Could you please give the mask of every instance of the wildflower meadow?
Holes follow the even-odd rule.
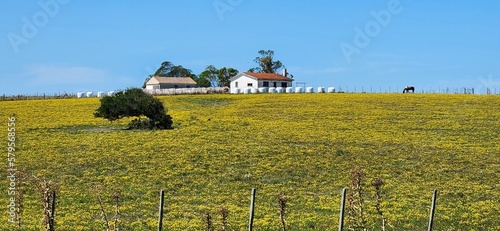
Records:
[[[41,230],[43,226],[44,208],[40,187],[56,191],[54,224],[56,230],[106,230],[107,226],[117,227],[121,230],[155,230],[158,222],[159,191],[165,190],[163,230],[247,230],[251,189],[256,188],[254,230],[282,230],[283,223],[288,230],[337,230],[342,189],[352,186],[353,169],[362,170],[360,185],[363,198],[363,218],[355,218],[354,210],[360,206],[346,208],[345,226],[354,230],[361,219],[366,230],[382,230],[381,212],[385,219],[385,230],[425,230],[428,223],[432,192],[438,190],[434,222],[434,230],[500,230],[500,97],[495,95],[406,94],[315,94],[226,94],[159,96],[173,119],[173,130],[125,130],[130,118],[112,122],[92,116],[100,104],[99,98],[0,101],[0,129],[3,133],[4,170],[14,166],[17,172],[13,190],[9,190],[9,171],[3,171],[0,199],[2,205],[0,230]],[[9,133],[15,127],[15,159],[9,162],[7,156]],[[12,197],[19,211],[20,222],[9,222],[9,205]],[[15,118],[15,126],[9,126],[10,118]]]

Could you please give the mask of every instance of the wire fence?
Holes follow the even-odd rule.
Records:
[[[316,88],[312,87],[302,88],[299,92],[294,88],[292,92],[282,91],[282,93],[323,93],[325,92],[332,93],[403,93],[403,87],[388,87],[384,88],[380,87],[359,87],[339,86],[337,87],[329,87],[327,92],[327,88],[321,87]],[[116,91],[111,91],[104,94],[93,94],[93,92],[64,93],[46,94],[34,94],[0,95],[0,101],[29,100],[59,99],[80,98],[99,98],[108,95],[113,95]],[[184,95],[207,94],[215,94],[234,93],[230,88],[224,87],[212,87],[208,88],[189,88],[155,89],[144,89],[145,92],[154,95]],[[483,88],[479,89],[464,87],[459,88],[447,87],[434,89],[433,88],[423,89],[415,88],[413,93],[424,94],[475,94],[498,95],[500,94],[500,89],[494,88]],[[255,89],[255,91],[248,91],[248,93],[281,93],[278,91],[271,91],[268,89],[264,90]],[[244,90],[238,93],[246,93]],[[334,88],[333,92],[330,88]]]

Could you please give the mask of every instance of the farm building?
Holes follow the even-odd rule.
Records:
[[[147,81],[146,85],[146,89],[152,90],[155,89],[162,89],[181,88],[193,88],[197,87],[197,84],[192,78],[188,77],[164,77],[154,76],[149,80]]]
[[[261,73],[243,72],[238,74],[230,79],[230,90],[234,93],[238,91],[235,89],[255,88],[255,89],[260,88],[267,88],[271,87],[275,88],[282,87],[280,88],[292,87],[293,78],[286,77],[286,70],[284,70],[282,75],[274,73]]]

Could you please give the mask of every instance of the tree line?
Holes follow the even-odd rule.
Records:
[[[153,76],[166,77],[191,77],[201,87],[220,87],[229,86],[231,78],[239,73],[237,69],[230,67],[217,68],[213,65],[208,65],[203,72],[198,75],[194,74],[191,70],[180,65],[175,65],[169,61],[164,61],[154,74],[149,75],[144,81],[143,88],[145,88],[147,83]],[[254,60],[259,66],[251,68],[247,72],[264,73],[279,73],[280,70],[285,68],[281,61],[274,59],[274,50],[261,50],[257,52],[260,54]],[[293,75],[287,74],[287,76],[293,78]]]

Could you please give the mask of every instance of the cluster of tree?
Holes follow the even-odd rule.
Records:
[[[229,86],[230,78],[238,73],[238,69],[224,67],[219,69],[212,65],[207,66],[205,70],[201,74],[197,75],[193,73],[190,69],[185,68],[181,65],[175,65],[168,61],[164,61],[161,65],[153,75],[149,75],[144,82],[143,87],[144,89],[147,81],[154,76],[167,77],[190,77],[201,87],[220,87]]]
[[[154,74],[148,76],[143,84],[143,88],[145,88],[146,83],[152,76],[169,77],[190,77],[197,82],[198,86],[203,87],[220,87],[229,86],[230,82],[230,78],[240,73],[237,69],[229,67],[223,67],[219,69],[212,65],[207,66],[205,70],[197,76],[191,70],[179,65],[175,65],[168,61],[164,61]],[[269,73],[279,73],[279,71],[285,67],[280,60],[274,60],[274,51],[270,50],[259,50],[259,56],[253,60],[259,65],[248,70],[248,72]],[[287,74],[287,76],[293,78],[293,75]]]
[[[211,86],[216,86],[220,87],[229,86],[230,82],[230,78],[238,74],[238,70],[233,68],[228,68],[224,67],[219,69],[212,65],[210,65],[206,67],[206,69],[199,75],[198,79],[203,79],[210,82]]]

